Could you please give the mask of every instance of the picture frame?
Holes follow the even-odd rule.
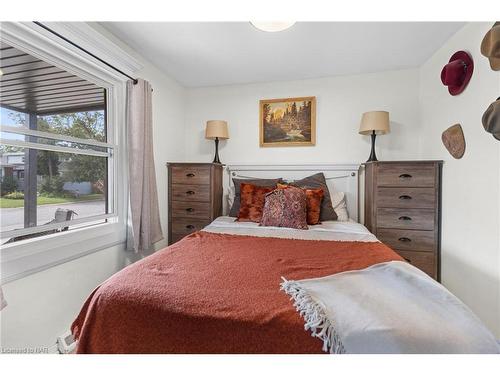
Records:
[[[298,97],[260,100],[259,107],[259,127],[260,147],[277,147],[300,146],[314,146],[316,143],[316,96]]]

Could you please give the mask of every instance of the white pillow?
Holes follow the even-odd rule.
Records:
[[[337,192],[335,191],[331,193],[331,195],[332,205],[336,214],[337,214],[338,219],[336,220],[341,221],[349,221],[349,217],[345,198],[345,193],[343,192]]]
[[[230,209],[233,205],[235,197],[235,188],[234,186],[230,186],[228,190],[227,200],[228,208],[228,212]]]

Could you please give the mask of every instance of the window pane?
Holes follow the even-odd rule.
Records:
[[[0,58],[2,62],[2,73],[0,77],[0,89],[1,125],[16,126],[24,126],[31,129],[67,135],[75,137],[102,141],[106,141],[106,89],[75,74],[32,55],[27,51],[11,45],[0,38]]]
[[[89,217],[108,213],[106,200],[107,192],[107,170],[108,158],[100,157],[21,148],[13,152],[5,152],[1,154],[2,166],[1,199],[1,232],[25,228],[27,220],[39,226],[50,223]],[[24,210],[25,204],[24,193],[29,194],[30,188],[29,169],[34,167],[29,164],[29,160],[36,160],[36,179],[30,183],[34,186],[32,199],[28,201],[28,209]]]
[[[36,127],[32,127],[33,130],[43,131],[49,133],[53,133],[77,138],[90,139],[106,143],[105,110],[98,111],[93,111],[56,114],[52,115],[36,116],[37,120]],[[28,128],[28,116],[27,114],[0,107],[1,126],[22,127]]]
[[[98,140],[96,141],[106,142],[106,135],[104,111],[92,111],[72,113],[66,113],[43,116],[38,116],[37,123],[37,130],[80,138]]]
[[[0,123],[2,126],[21,127],[26,127],[28,120],[27,115],[24,113],[9,109],[8,108],[0,107]]]

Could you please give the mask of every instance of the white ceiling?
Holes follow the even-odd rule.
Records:
[[[452,35],[465,24],[446,22],[364,23],[358,22],[299,22],[287,30],[275,33],[262,32],[247,22],[145,22],[104,22],[103,26],[177,81],[187,87],[195,87],[273,81],[293,80],[331,76],[395,70],[420,66]]]

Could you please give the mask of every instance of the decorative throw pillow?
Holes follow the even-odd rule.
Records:
[[[333,208],[329,191],[324,174],[322,173],[318,173],[313,175],[306,177],[300,180],[296,180],[290,183],[301,188],[318,189],[322,189],[324,193],[323,199],[321,205],[320,220],[323,221],[333,220],[337,220],[337,216],[335,211]]]
[[[320,224],[321,203],[323,199],[324,193],[322,189],[313,189],[301,188],[305,191],[306,195],[307,219],[307,225],[313,225]],[[289,187],[291,185],[277,183],[277,189],[284,189]]]
[[[230,209],[229,216],[238,217],[239,212],[240,208],[240,200],[241,202],[240,193],[240,187],[241,183],[252,184],[257,186],[266,187],[270,187],[275,188],[277,183],[282,182],[282,178],[272,179],[245,179],[233,178],[234,192],[234,198]]]
[[[338,221],[349,221],[349,215],[347,209],[346,201],[344,192],[333,192],[331,198],[333,207],[338,217]]]
[[[273,191],[274,187],[264,187],[246,183],[240,183],[240,206],[237,218],[237,221],[247,221],[260,222],[262,217],[262,213],[265,201],[265,197],[267,193]]]
[[[320,224],[321,204],[324,197],[324,191],[321,189],[305,189],[307,200],[306,199],[307,207],[307,224],[312,225]]]
[[[307,222],[307,211],[306,194],[303,189],[291,186],[285,189],[276,189],[266,195],[262,218],[260,222],[260,226],[269,226],[284,227],[298,229],[308,229]]]

